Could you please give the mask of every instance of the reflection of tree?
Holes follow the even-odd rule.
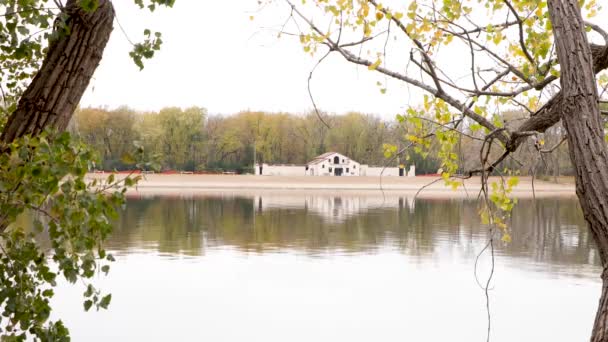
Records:
[[[160,253],[202,255],[206,247],[229,246],[243,251],[260,252],[289,249],[310,254],[322,253],[326,251],[351,253],[364,252],[371,253],[380,248],[392,248],[414,257],[429,256],[435,253],[457,253],[468,256],[474,255],[487,237],[487,228],[479,223],[478,209],[476,202],[457,199],[418,199],[413,211],[405,198],[391,198],[385,208],[369,208],[340,221],[330,220],[306,207],[307,201],[301,201],[302,207],[263,207],[264,196],[258,196],[254,199],[233,197],[131,199],[108,245],[115,250],[132,247],[157,249]],[[575,199],[540,199],[535,202],[531,200],[521,200],[512,216],[513,242],[505,246],[499,246],[497,253],[514,257],[524,257],[536,262],[575,266],[598,264],[597,254]]]
[[[581,210],[577,202],[573,200],[543,199],[535,204],[531,200],[523,202],[514,214],[512,222],[514,239],[513,243],[507,246],[507,253],[511,255],[520,255],[529,257],[538,262],[543,262],[549,260],[554,263],[573,265],[592,264],[598,264],[599,258],[592,237],[585,226]]]

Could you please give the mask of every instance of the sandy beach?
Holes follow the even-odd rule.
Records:
[[[344,193],[371,194],[381,192],[415,193],[424,188],[419,195],[424,197],[429,196],[439,196],[443,197],[476,195],[480,188],[480,180],[478,176],[464,181],[465,186],[455,190],[445,186],[442,180],[432,183],[438,178],[425,176],[417,177],[346,177],[280,176],[226,175],[202,175],[180,174],[165,175],[159,174],[146,174],[133,191],[141,193],[175,194],[194,193],[214,193],[219,192],[241,194],[268,192],[281,192],[285,191],[307,193]],[[559,184],[536,179],[533,183],[531,177],[520,177],[519,185],[514,189],[513,194],[518,197],[545,196],[575,196],[575,189],[573,184],[564,182]],[[87,174],[88,179],[103,179],[110,174]],[[500,177],[491,177],[490,182],[500,181]],[[119,178],[125,174],[118,174]]]

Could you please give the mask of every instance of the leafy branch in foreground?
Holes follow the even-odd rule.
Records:
[[[71,140],[65,130],[100,61],[111,32],[116,13],[110,0],[37,0],[23,1],[9,0],[0,2],[0,66],[3,75],[0,90],[0,232],[0,338],[9,341],[39,340],[44,341],[69,341],[69,332],[61,322],[48,322],[51,311],[50,301],[58,274],[73,283],[81,279],[86,285],[84,308],[106,308],[111,300],[111,295],[103,295],[88,282],[97,272],[107,273],[113,257],[103,249],[103,242],[111,231],[111,220],[117,216],[117,208],[123,205],[126,188],[135,184],[138,177],[87,183],[85,173],[93,168],[94,155],[88,148]],[[162,42],[158,34],[147,38],[133,57],[151,58]],[[159,5],[172,6],[175,0],[134,0],[135,4],[153,10]],[[33,228],[19,224],[17,219],[24,215],[33,215]],[[44,246],[43,240],[48,239],[48,246]]]
[[[110,264],[115,258],[103,248],[103,242],[112,230],[111,220],[117,217],[117,211],[125,202],[124,195],[128,187],[134,185],[140,178],[131,176],[118,180],[111,176],[105,181],[87,181],[86,173],[95,166],[93,153],[84,145],[73,142],[67,133],[58,134],[53,140],[45,133],[36,137],[27,136],[15,141],[8,146],[9,151],[0,156],[0,211],[2,215],[2,229],[0,233],[0,306],[2,310],[2,320],[3,338],[24,340],[30,335],[44,341],[56,341],[68,338],[68,332],[60,321],[47,323],[51,310],[49,302],[59,274],[72,284],[80,280],[87,285],[84,306],[86,310],[94,306],[98,309],[108,307],[112,295],[103,295],[87,281],[99,272],[108,273]],[[33,220],[32,228],[19,225],[17,218],[28,214]]]

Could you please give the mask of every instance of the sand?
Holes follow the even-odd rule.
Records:
[[[158,174],[147,174],[131,192],[144,193],[172,194],[199,193],[215,193],[240,194],[284,192],[285,191],[303,193],[331,193],[335,194],[344,193],[352,194],[397,193],[408,193],[415,194],[424,187],[419,196],[428,197],[476,196],[480,189],[480,177],[465,180],[465,186],[455,191],[445,186],[442,180],[430,184],[438,178],[425,176],[417,177],[363,177],[286,176],[221,175],[201,175],[179,174],[166,175]],[[534,189],[531,177],[520,177],[520,184],[513,190],[513,195],[520,197],[545,196],[575,196],[575,188],[573,184],[564,182],[559,184],[534,179]],[[88,174],[87,179],[104,178],[109,174],[96,174]],[[500,181],[500,177],[491,177],[490,182]]]

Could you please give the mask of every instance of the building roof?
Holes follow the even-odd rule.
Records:
[[[335,154],[345,157],[347,157],[337,152],[326,152],[314,158],[306,164],[309,165],[313,165],[318,164],[326,160],[331,156]]]
[[[307,165],[312,165],[320,163],[324,161],[330,157],[332,155],[336,153],[337,152],[326,152],[314,158],[309,162],[308,161]]]

